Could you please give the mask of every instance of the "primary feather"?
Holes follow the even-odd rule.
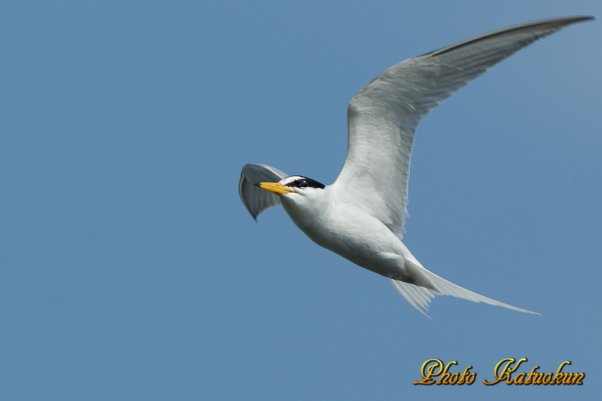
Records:
[[[592,17],[569,17],[517,25],[473,38],[402,62],[390,68],[368,84],[353,97],[348,108],[348,154],[343,168],[336,182],[342,194],[362,205],[365,210],[381,220],[393,231],[399,235],[403,234],[404,219],[407,211],[409,169],[415,130],[421,119],[432,109],[470,81],[495,64],[538,39],[548,35],[569,24],[587,20]]]
[[[270,207],[280,204],[280,200],[278,196],[258,188],[255,184],[264,181],[279,181],[287,176],[287,175],[278,169],[264,164],[246,164],[242,169],[239,181],[239,196],[248,211],[255,220],[259,214]]]

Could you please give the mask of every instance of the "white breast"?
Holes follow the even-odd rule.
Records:
[[[283,197],[283,206],[296,225],[311,239],[317,244],[342,256],[360,266],[390,278],[402,279],[405,275],[404,259],[403,252],[405,248],[399,239],[385,224],[357,207],[337,198],[331,186],[319,191],[318,196],[302,198],[302,194]]]

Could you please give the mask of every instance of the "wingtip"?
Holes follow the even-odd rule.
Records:
[[[595,17],[590,15],[581,15],[579,16],[575,16],[563,17],[555,18],[547,20],[543,20],[540,22],[544,24],[548,22],[556,23],[558,28],[559,29],[572,24],[590,21],[595,20]]]
[[[581,15],[583,16],[578,16],[562,18],[558,18],[559,22],[563,22],[565,23],[561,25],[569,25],[574,23],[578,23],[582,22],[591,21],[596,19],[594,16],[590,15]]]
[[[595,20],[596,18],[595,16],[591,15],[584,15],[582,16],[578,16],[574,18],[578,18],[577,19],[582,21],[591,20]]]
[[[550,18],[532,21],[536,24],[539,23],[543,24],[548,23],[559,23],[562,25],[566,25],[579,22],[583,22],[596,19],[591,15],[577,15],[573,16],[566,16],[562,17]],[[519,24],[522,25],[524,24]]]

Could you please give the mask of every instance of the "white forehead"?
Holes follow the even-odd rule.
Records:
[[[299,176],[290,176],[281,180],[280,183],[281,184],[284,186],[286,186],[298,180],[304,179],[307,177]]]

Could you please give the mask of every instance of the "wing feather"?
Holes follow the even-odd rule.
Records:
[[[241,200],[252,217],[256,220],[258,215],[266,209],[276,205],[280,204],[280,200],[278,196],[262,189],[258,188],[255,184],[259,182],[278,182],[287,176],[285,173],[271,166],[263,164],[246,164],[242,169],[239,184],[239,193]]]
[[[591,19],[594,17],[568,17],[521,24],[476,37],[402,62],[390,68],[373,80],[354,96],[348,107],[348,153],[344,167],[335,183],[345,198],[352,201],[388,226],[392,231],[401,236],[407,209],[408,181],[412,148],[415,130],[421,119],[431,110],[459,89],[497,63],[538,39],[548,35],[569,24]]]

